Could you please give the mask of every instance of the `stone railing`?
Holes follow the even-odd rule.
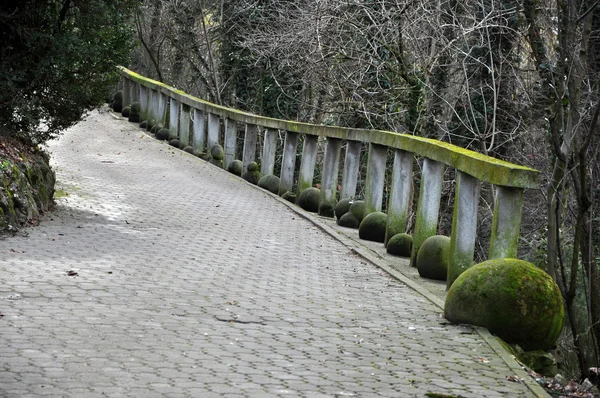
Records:
[[[446,143],[416,136],[385,131],[348,128],[316,125],[264,117],[217,105],[192,96],[167,85],[121,68],[123,79],[123,103],[140,102],[142,119],[154,119],[166,125],[173,136],[198,151],[206,151],[216,144],[224,146],[224,168],[233,161],[236,151],[237,121],[245,125],[242,162],[244,170],[255,158],[259,134],[264,134],[261,160],[261,175],[274,174],[278,132],[285,132],[281,167],[279,195],[293,190],[298,138],[305,135],[298,182],[298,192],[313,185],[317,148],[319,137],[325,142],[325,153],[322,167],[321,190],[321,203],[328,202],[334,207],[337,200],[338,179],[342,142],[347,142],[339,199],[353,197],[356,192],[361,148],[364,142],[369,145],[364,200],[367,214],[381,210],[388,148],[394,151],[391,187],[387,209],[387,236],[405,232],[410,204],[414,157],[424,158],[413,239],[412,260],[425,239],[436,234],[437,230],[444,170],[448,165],[456,170],[456,185],[449,259],[448,286],[466,269],[473,264],[480,185],[482,181],[495,185],[495,195],[491,239],[488,258],[516,258],[520,227],[524,189],[539,187],[539,173],[535,170],[503,161]],[[219,143],[221,119],[224,127],[224,142]]]

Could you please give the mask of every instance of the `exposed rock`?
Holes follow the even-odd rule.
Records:
[[[224,158],[224,150],[222,146],[218,144],[214,144],[216,145],[213,145],[210,151],[211,157],[216,160],[223,160]]]
[[[354,200],[350,206],[349,210],[359,222],[359,223],[363,221],[366,206],[364,201],[360,200]]]

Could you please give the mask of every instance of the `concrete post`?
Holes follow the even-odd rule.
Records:
[[[151,89],[150,94],[150,103],[151,115],[153,119],[155,119],[156,123],[159,123],[160,119],[159,111],[160,93],[156,90]]]
[[[169,99],[169,98],[166,94],[160,93],[158,111],[157,119],[157,123],[163,124],[162,125],[162,126],[166,126],[166,112]]]
[[[451,240],[449,257],[447,285],[448,289],[460,274],[473,265],[473,258],[476,238],[477,224],[477,213],[479,200],[480,182],[479,180],[461,171],[457,171],[456,182],[454,207],[452,223]]]
[[[132,102],[140,102],[140,91],[139,84],[135,82],[132,82]]]
[[[388,218],[385,241],[386,246],[389,239],[396,234],[406,232],[407,221],[411,198],[411,189],[412,177],[413,159],[414,155],[412,153],[396,149],[395,152],[391,188],[388,207]]]
[[[258,130],[259,129],[257,125],[250,124],[246,124],[244,140],[243,152],[243,156],[242,160],[243,164],[243,173],[247,172],[247,166],[251,163],[255,161]]]
[[[342,141],[341,139],[333,138],[328,137],[326,141],[326,149],[324,158],[321,185],[321,198],[318,211],[319,215],[330,217],[334,217],[334,209],[336,204],[340,154]]]
[[[169,133],[170,137],[178,137],[179,133],[179,115],[180,105],[179,101],[175,100],[174,98],[170,98],[169,126]]]
[[[280,184],[278,193],[280,197],[285,193],[292,190],[296,158],[296,150],[298,138],[298,133],[287,131],[286,133],[280,178]]]
[[[193,136],[193,146],[196,153],[207,152],[205,148],[206,140],[206,124],[204,112],[198,109],[194,109]]]
[[[416,267],[416,258],[419,248],[426,239],[431,236],[436,235],[437,229],[442,187],[444,170],[444,165],[431,159],[425,158],[422,171],[420,192],[416,214],[416,219],[411,258],[411,266]]]
[[[132,101],[131,97],[132,87],[133,82],[126,78],[124,78],[123,81],[123,91],[122,89],[123,95],[123,107],[129,106],[130,105]]]
[[[191,110],[189,106],[185,104],[181,104],[180,121],[179,120],[180,130],[180,141],[184,146],[188,146],[190,143],[190,121],[191,123],[190,114]]]
[[[277,141],[278,131],[271,129],[266,129],[264,136],[264,141],[261,162],[261,175],[272,175],[274,172],[275,160],[277,145]]]
[[[219,116],[210,112],[208,115],[208,129],[207,148],[207,152],[211,151],[212,146],[219,143]]]
[[[365,187],[365,216],[371,213],[381,211],[382,207],[383,194],[387,154],[387,147],[375,144],[370,144],[369,148],[366,180]]]
[[[304,189],[312,187],[313,183],[314,174],[317,152],[318,136],[312,135],[305,135],[304,140],[298,184],[297,191],[297,198]]]
[[[496,190],[495,194],[493,218],[490,247],[488,259],[504,258],[516,258],[518,249],[518,241],[520,229],[523,201],[523,189],[503,186],[495,186]]]
[[[141,116],[142,120],[148,120],[149,111],[148,90],[145,86],[141,85],[140,86],[140,98]]]
[[[340,199],[350,198],[355,196],[360,163],[360,153],[362,146],[362,142],[358,141],[348,141],[346,151],[344,163],[344,168],[342,180],[342,185]]]
[[[235,160],[236,148],[237,132],[237,128],[236,121],[227,117],[225,120],[225,127],[224,150],[224,169],[228,169],[230,163]]]

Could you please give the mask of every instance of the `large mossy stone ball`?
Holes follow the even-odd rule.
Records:
[[[404,233],[400,233],[391,237],[388,241],[386,250],[388,254],[405,257],[410,257],[411,255],[413,240],[411,235]]]
[[[129,117],[131,110],[132,109],[128,106],[122,108],[121,113],[123,117]]]
[[[216,160],[223,160],[224,158],[224,151],[223,147],[218,144],[214,144],[211,149],[210,151],[211,155],[212,158]]]
[[[363,221],[366,205],[365,207],[365,202],[361,200],[357,200],[359,201],[353,201],[350,206],[349,210],[359,222],[359,223]]]
[[[359,229],[359,238],[365,240],[379,242],[383,243],[385,240],[385,235],[387,223],[387,214],[380,212],[374,212],[369,214],[360,222]]]
[[[130,105],[131,113],[133,113],[140,114],[141,110],[141,106],[140,102],[134,102]]]
[[[179,148],[181,146],[181,142],[177,139],[171,139],[168,144],[174,147]]]
[[[156,135],[156,134],[159,130],[163,128],[163,126],[159,123],[155,123],[149,130],[151,133]],[[167,130],[168,133],[169,131],[169,129],[165,129]]]
[[[359,222],[353,214],[349,212],[345,214],[336,221],[339,226],[356,229],[358,228],[360,223]]]
[[[233,174],[234,174],[241,177],[243,169],[243,164],[241,160],[233,160],[228,166],[228,171]]]
[[[563,327],[564,315],[563,301],[559,288],[549,275],[530,263],[516,259],[496,259],[486,261],[469,268],[456,279],[448,291],[445,303],[444,316],[450,321],[456,323],[467,323],[488,328],[491,332],[510,344],[517,344],[526,351],[552,349]]]
[[[257,184],[260,179],[260,172],[256,171],[246,171],[246,172],[242,174],[242,178],[252,184],[257,185]]]
[[[281,196],[282,198],[283,199],[288,201],[292,203],[296,203],[296,198],[297,198],[296,194],[293,193],[289,191],[287,191]]]
[[[272,193],[277,194],[279,190],[280,178],[274,175],[265,175],[259,180],[257,185],[262,188]]]
[[[152,128],[154,128],[154,127],[157,123],[155,119],[148,119],[147,122],[146,129],[151,132],[152,132]]]
[[[167,140],[169,137],[169,130],[164,128],[159,130],[158,130],[155,136],[158,140]]]
[[[352,202],[350,198],[346,198],[341,200],[336,204],[335,209],[335,215],[337,219],[339,219],[345,214],[349,211]]]
[[[310,187],[303,190],[299,195],[297,204],[303,209],[310,212],[314,212],[314,213],[318,212],[320,199],[321,194],[319,189],[314,187]]]
[[[183,148],[183,152],[184,151],[188,153],[193,155],[194,153],[194,149],[193,147],[188,145]]]
[[[141,118],[140,114],[138,113],[136,113],[130,112],[128,119],[129,122],[138,123],[140,122]]]
[[[319,204],[318,213],[319,215],[324,217],[333,218],[334,216],[334,207],[330,202],[326,201],[321,201]]]
[[[420,276],[425,278],[437,280],[446,280],[447,278],[450,246],[450,238],[442,235],[435,235],[427,238],[421,245],[417,254],[416,265]]]
[[[147,125],[148,121],[146,120],[142,121],[140,124],[140,128],[146,129],[147,127]]]
[[[252,162],[248,164],[247,169],[248,171],[253,172],[257,172],[259,170],[259,166],[257,162]]]

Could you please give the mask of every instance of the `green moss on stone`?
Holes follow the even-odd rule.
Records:
[[[249,170],[242,174],[242,178],[252,184],[256,185],[260,179],[261,176],[259,171],[249,171]]]
[[[141,117],[139,114],[135,113],[130,113],[128,119],[129,122],[138,123],[140,122]]]
[[[293,193],[289,191],[286,191],[281,197],[286,200],[292,203],[296,203],[296,198],[297,200],[296,194]]]
[[[456,323],[466,323],[486,327],[492,332],[510,344],[518,344],[526,350],[547,350],[554,346],[563,326],[564,320],[564,311],[561,293],[557,285],[547,273],[531,264],[517,259],[497,259],[487,261],[471,267],[459,276],[448,291],[444,312],[447,319]]]
[[[446,280],[447,276],[449,260],[450,242],[450,238],[442,235],[434,235],[425,240],[419,249],[416,261],[418,271],[421,277],[438,280]]]
[[[128,106],[122,108],[121,113],[123,117],[129,117],[131,110],[132,109]]]
[[[235,175],[240,176],[242,175],[243,168],[243,164],[241,160],[233,160],[228,166],[228,171]]]
[[[247,167],[247,170],[251,172],[254,172],[259,171],[259,166],[257,162],[250,162]]]
[[[140,102],[134,102],[130,105],[131,113],[137,114],[139,115],[141,111],[141,106]]]
[[[178,139],[172,139],[169,141],[169,145],[180,149],[181,143]]]
[[[347,212],[341,217],[336,221],[338,225],[343,227],[356,229],[358,228],[360,223],[359,222],[353,214],[349,212]]]
[[[188,153],[193,155],[194,153],[194,151],[193,147],[188,145],[183,148],[183,152],[184,151]]]
[[[275,194],[278,194],[279,186],[280,182],[280,178],[274,175],[265,175],[257,182],[258,186],[266,190]]]
[[[147,125],[148,121],[146,120],[142,121],[140,124],[140,128],[146,129],[147,127]]]
[[[163,129],[160,129],[156,132],[155,137],[159,140],[168,140],[169,136],[169,130],[167,129],[161,128]]]
[[[366,208],[366,205],[364,201],[360,200],[356,200],[352,202],[349,209],[349,212],[353,214],[353,216],[357,219],[359,223],[362,222]]]
[[[223,160],[224,158],[224,150],[222,146],[218,144],[214,144],[211,149],[210,152],[212,158],[218,160]]]
[[[412,243],[413,243],[411,235],[404,233],[399,233],[390,238],[387,244],[386,250],[388,254],[405,257],[411,257]]]
[[[314,212],[314,213],[318,212],[320,200],[320,189],[313,187],[311,187],[306,189],[301,192],[298,198],[298,205],[303,209],[310,212]]]
[[[359,238],[365,240],[379,242],[383,243],[385,239],[385,234],[387,222],[387,214],[380,212],[374,212],[369,214],[360,222],[359,229]]]
[[[153,134],[155,134],[156,135],[159,130],[163,129],[163,128],[162,124],[158,123],[157,123],[153,125],[149,131]],[[165,129],[169,132],[169,137],[170,135],[170,133],[168,129]]]
[[[349,211],[352,202],[352,198],[347,198],[340,200],[336,205],[335,210],[335,214],[336,218],[340,218]]]

